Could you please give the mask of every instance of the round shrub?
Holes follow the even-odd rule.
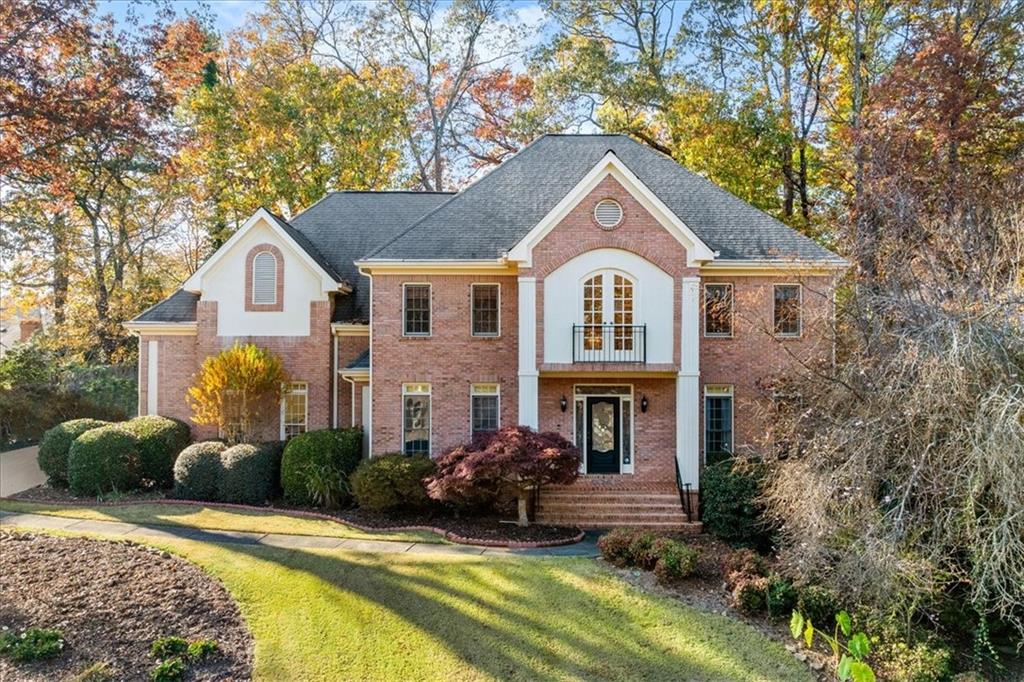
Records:
[[[743,613],[751,615],[763,612],[767,607],[767,599],[768,579],[761,577],[744,577],[737,582],[732,592],[732,600],[735,607]]]
[[[769,616],[776,619],[790,617],[798,602],[798,593],[792,582],[779,575],[773,575],[769,579],[766,591],[766,606]]]
[[[350,477],[351,489],[357,504],[362,508],[374,511],[384,511],[401,508],[412,509],[422,509],[431,503],[422,480],[436,471],[435,463],[425,455],[408,456],[401,453],[390,453],[362,461]]]
[[[138,416],[129,421],[124,426],[139,438],[141,477],[154,481],[159,487],[168,487],[173,481],[173,470],[176,459],[182,450],[188,446],[190,441],[190,427],[180,420],[156,415]]]
[[[347,497],[349,476],[361,462],[362,430],[357,428],[345,429],[327,429],[307,432],[290,439],[284,449],[281,465],[281,484],[286,502],[298,505],[329,504]]]
[[[120,424],[112,424],[88,430],[73,441],[68,456],[68,479],[71,492],[76,495],[98,495],[113,491],[129,491],[137,488],[141,485],[139,447],[139,439]]]
[[[745,578],[764,577],[768,576],[768,566],[765,559],[752,550],[743,548],[729,552],[722,560],[722,571],[729,589],[733,589],[738,581]]]
[[[838,596],[831,590],[813,585],[809,585],[799,590],[798,606],[799,610],[804,617],[815,625],[824,628],[828,628],[834,625],[836,613],[840,610]]]
[[[240,444],[229,448],[220,453],[220,457],[223,469],[218,490],[219,500],[226,502],[258,505],[265,503],[271,497],[276,486],[275,476],[276,470],[274,459],[279,461],[275,454],[274,443],[267,446],[257,446],[246,444]]]
[[[68,456],[72,442],[79,436],[92,429],[108,425],[108,422],[87,418],[66,421],[51,428],[44,433],[40,443],[37,457],[40,468],[48,477],[51,486],[68,486]]]
[[[193,444],[185,448],[178,457],[174,466],[174,496],[183,499],[207,501],[217,501],[219,488],[223,470],[220,454],[228,448],[224,443],[217,441],[207,441]]]
[[[658,559],[658,557],[654,551],[654,547],[658,538],[652,531],[636,530],[628,548],[628,559],[629,565],[648,570],[653,569]]]
[[[620,568],[634,565],[635,560],[634,547],[638,537],[645,532],[636,529],[628,528],[616,528],[598,538],[598,548],[605,560]]]
[[[688,546],[681,542],[665,538],[660,538],[654,542],[650,552],[656,559],[654,565],[654,572],[658,581],[663,584],[667,584],[678,581],[691,575],[696,567],[700,554],[699,550]]]
[[[761,489],[762,469],[755,465],[734,470],[732,459],[705,467],[702,482],[702,520],[707,531],[735,546],[750,547],[764,550],[769,548],[771,543],[770,530],[765,526],[761,516],[762,508],[758,501]]]

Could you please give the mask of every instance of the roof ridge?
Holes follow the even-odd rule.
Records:
[[[456,193],[433,209],[416,220],[392,238],[370,253],[364,256],[363,259],[369,259],[406,235],[418,225],[437,212],[448,206],[471,190],[489,179],[494,177],[501,171],[507,167],[509,163],[537,145],[552,134],[544,134],[535,139],[503,161],[491,171]]]

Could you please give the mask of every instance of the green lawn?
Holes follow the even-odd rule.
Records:
[[[118,521],[139,524],[151,524],[217,530],[305,535],[317,535],[342,538],[375,539],[437,543],[445,542],[439,535],[428,532],[366,532],[336,522],[292,516],[282,513],[154,503],[113,507],[109,506],[83,507],[13,501],[0,501],[0,510],[102,521]]]
[[[221,580],[237,601],[255,639],[255,678],[261,680],[771,680],[811,680],[808,670],[781,647],[740,622],[693,610],[674,601],[649,595],[629,586],[593,560],[554,558],[501,558],[364,554],[334,550],[295,551],[261,546],[223,545],[183,540],[152,543],[185,556]]]

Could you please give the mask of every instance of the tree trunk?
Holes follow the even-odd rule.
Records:
[[[68,297],[70,260],[65,215],[61,213],[54,217],[52,246],[53,258],[53,276],[52,280],[53,298],[54,324],[59,327],[65,322],[65,309]]]
[[[528,510],[528,491],[519,491],[517,504],[518,508],[518,514],[517,525],[521,527],[526,527],[529,525]]]

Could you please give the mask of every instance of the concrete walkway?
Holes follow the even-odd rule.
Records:
[[[597,557],[596,535],[590,534],[580,543],[559,547],[528,549],[489,548],[476,546],[436,544],[418,542],[350,539],[322,536],[295,535],[199,529],[178,526],[149,524],[143,525],[121,522],[86,520],[49,515],[0,511],[0,527],[7,529],[17,528],[32,529],[55,529],[95,534],[120,539],[184,539],[207,542],[248,545],[260,545],[290,549],[340,549],[359,552],[399,554],[495,556],[570,557]]]
[[[0,453],[0,496],[8,496],[39,485],[46,481],[46,476],[39,468],[37,461],[38,447],[32,446]]]

